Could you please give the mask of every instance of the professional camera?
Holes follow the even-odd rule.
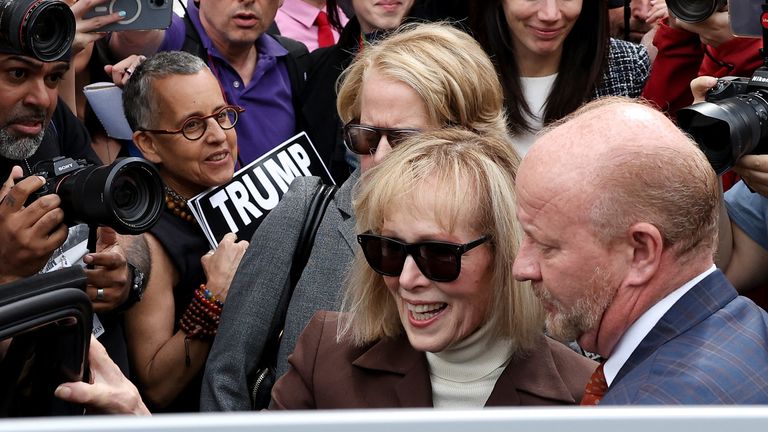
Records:
[[[56,0],[0,0],[0,46],[8,47],[25,55],[47,62],[59,60],[69,51],[75,35],[76,25],[74,16],[67,4]]]
[[[681,109],[678,113],[678,123],[681,128],[690,134],[700,147],[717,173],[722,174],[732,167],[738,159],[747,154],[766,153],[766,137],[768,137],[768,68],[762,67],[756,70],[752,78],[742,78],[728,77],[718,80],[717,84],[707,94],[706,101]]]
[[[690,23],[696,23],[704,21],[708,18],[715,12],[723,8],[728,3],[727,0],[667,0],[666,4],[670,13],[682,21]],[[747,0],[738,0],[742,2]]]
[[[164,29],[171,25],[173,10],[173,0],[109,0],[104,3],[95,6],[85,14],[84,18],[92,18],[100,16],[105,16],[120,11],[125,12],[125,16],[120,21],[101,27],[95,30],[101,32],[110,31]]]
[[[138,234],[148,230],[159,220],[164,202],[163,186],[158,173],[154,166],[143,159],[134,157],[120,159],[107,166],[98,166],[89,164],[84,160],[76,160],[64,157],[58,157],[51,160],[38,162],[35,166],[32,174],[46,178],[45,184],[29,198],[28,204],[45,195],[55,193],[60,196],[66,224],[70,226],[83,223],[93,226],[103,225],[111,227],[120,234]]]

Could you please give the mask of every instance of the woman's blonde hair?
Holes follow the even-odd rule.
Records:
[[[337,108],[341,120],[345,123],[359,119],[361,112],[360,98],[366,75],[369,70],[374,70],[386,77],[406,84],[415,90],[424,101],[433,124],[440,126],[460,126],[484,134],[496,134],[501,137],[508,137],[501,85],[493,65],[479,44],[469,35],[445,23],[423,23],[404,25],[379,43],[365,47],[352,64],[342,73],[337,84],[338,88]]]
[[[369,231],[380,233],[385,219],[395,211],[405,211],[423,192],[441,197],[431,215],[438,215],[438,223],[450,233],[459,221],[471,221],[473,229],[489,237],[493,255],[491,285],[493,292],[487,321],[497,336],[511,338],[519,353],[530,349],[543,328],[542,310],[529,285],[514,280],[512,268],[521,237],[521,231],[516,216],[516,200],[514,192],[515,175],[520,158],[505,140],[456,128],[449,128],[430,131],[415,135],[399,146],[379,165],[366,172],[359,183],[354,204],[358,233]],[[373,271],[358,248],[348,281],[341,309],[348,313],[340,324],[338,338],[350,337],[353,343],[359,345],[400,334],[403,330],[396,305],[381,276]]]

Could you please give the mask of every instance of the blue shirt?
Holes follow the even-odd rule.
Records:
[[[258,54],[257,64],[248,85],[243,85],[243,80],[215,47],[200,23],[199,10],[191,1],[188,6],[189,16],[201,39],[203,45],[209,54],[208,65],[217,77],[225,93],[227,103],[241,106],[246,110],[240,117],[235,127],[238,136],[239,158],[242,164],[248,164],[294,135],[296,131],[296,123],[292,97],[291,84],[284,57],[288,55],[288,51],[273,38],[265,33],[258,38],[255,43]],[[166,30],[164,40],[158,51],[180,50],[183,46],[185,38],[185,24],[183,18],[174,15],[171,26]]]
[[[768,251],[768,198],[762,196],[749,190],[742,180],[741,180],[725,193],[725,202],[729,217],[740,228],[754,241]]]

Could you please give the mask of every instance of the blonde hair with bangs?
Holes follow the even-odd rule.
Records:
[[[529,285],[515,280],[511,269],[521,237],[521,230],[516,218],[515,177],[520,158],[505,140],[456,128],[448,128],[415,135],[399,146],[381,163],[364,174],[355,193],[354,207],[357,220],[357,233],[369,231],[380,233],[385,218],[421,193],[439,194],[443,198],[434,214],[440,214],[440,224],[451,231],[460,219],[472,221],[475,230],[490,237],[493,261],[490,267],[493,271],[488,321],[496,336],[511,339],[518,353],[531,349],[543,328],[542,310]],[[379,339],[399,335],[403,330],[395,302],[384,283],[382,276],[374,272],[367,263],[359,247],[348,279],[341,310],[348,312],[340,322],[338,338],[349,337],[355,345],[363,345]]]
[[[365,47],[352,64],[342,73],[337,84],[337,109],[343,124],[360,118],[361,110],[360,96],[367,72],[373,70],[388,78],[404,83],[414,89],[424,101],[433,124],[441,126],[459,126],[485,134],[492,134],[509,139],[503,102],[503,91],[492,63],[479,44],[469,35],[445,23],[415,23],[402,26],[380,42]]]

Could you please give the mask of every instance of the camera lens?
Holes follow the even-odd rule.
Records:
[[[138,234],[149,230],[157,221],[161,214],[164,198],[162,183],[156,169],[148,162],[139,158],[127,158],[118,160],[109,166],[89,166],[64,177],[59,183],[56,189],[62,201],[61,207],[64,211],[67,224],[85,223],[91,225],[102,225],[111,227],[120,234]]]
[[[715,103],[707,102],[696,104],[678,111],[678,122],[681,128],[691,135],[705,154],[717,174],[721,174],[729,170],[739,158],[747,154],[753,153],[768,134],[768,101],[765,93],[758,91],[721,100]]]
[[[683,21],[690,23],[697,23],[705,20],[710,17],[713,13],[725,6],[728,0],[668,0],[667,5],[668,9],[674,16]]]
[[[42,61],[56,61],[65,56],[70,49],[75,33],[75,18],[67,4],[60,1],[46,0],[0,0],[0,43],[17,50],[25,55],[29,55]]]

